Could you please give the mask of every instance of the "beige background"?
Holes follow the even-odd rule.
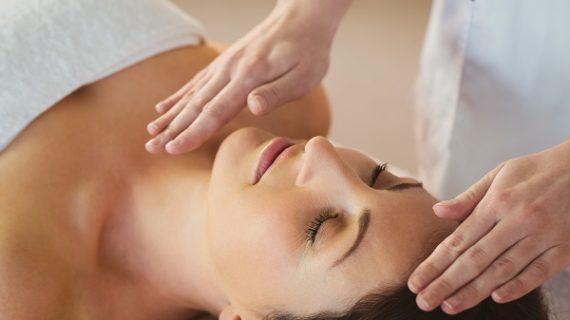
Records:
[[[324,81],[333,109],[333,119],[331,138],[342,144],[359,149],[369,154],[415,173],[416,162],[413,135],[413,89],[421,46],[429,13],[430,1],[424,0],[356,0],[343,21],[333,47],[331,68]],[[273,6],[274,0],[176,0],[175,2],[203,23],[210,39],[228,43],[233,42],[264,18]]]

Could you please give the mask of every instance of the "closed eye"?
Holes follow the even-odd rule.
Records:
[[[386,170],[387,164],[388,163],[379,163],[374,169],[371,175],[370,183],[369,187],[374,187],[378,178],[382,172]]]
[[[407,190],[413,188],[422,188],[423,186],[424,185],[420,182],[417,182],[413,183],[402,183],[387,187],[385,190],[394,191],[398,191]]]
[[[339,217],[339,214],[335,212],[333,208],[324,208],[306,228],[306,239],[310,244],[314,244],[318,235],[319,231],[324,223],[331,219],[335,219]]]
[[[382,188],[383,190],[394,191],[399,191],[406,190],[414,188],[422,188],[423,184],[420,182],[402,182]],[[388,163],[381,163],[376,166],[373,171],[371,175],[370,182],[370,187],[374,188],[375,185],[381,173],[385,171],[387,167]]]

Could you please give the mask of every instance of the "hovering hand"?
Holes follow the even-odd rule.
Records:
[[[310,17],[306,12],[299,12],[278,6],[268,18],[229,48],[179,90],[156,106],[159,117],[147,126],[149,134],[156,136],[145,145],[150,153],[158,153],[165,149],[168,153],[179,154],[196,149],[225,124],[238,114],[247,104],[254,115],[262,115],[289,101],[299,98],[306,94],[320,82],[328,69],[330,49],[336,26],[331,26],[329,20]]]
[[[539,153],[505,162],[496,168],[465,192],[454,199],[436,204],[433,211],[440,217],[465,221],[447,238],[443,241],[425,261],[420,264],[410,277],[408,284],[411,291],[418,293],[417,302],[420,308],[427,311],[442,305],[443,312],[455,314],[472,307],[491,295],[497,303],[509,302],[525,295],[570,265],[570,139],[563,144]]]

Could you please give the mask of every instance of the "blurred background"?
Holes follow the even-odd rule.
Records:
[[[363,151],[379,159],[387,161],[413,173],[417,173],[413,126],[413,92],[423,38],[428,18],[431,1],[421,0],[355,0],[340,28],[333,49],[330,70],[324,82],[332,107],[332,125],[330,137],[340,143]],[[175,3],[202,22],[208,38],[218,42],[231,43],[238,39],[268,14],[276,1],[264,0],[176,0]]]

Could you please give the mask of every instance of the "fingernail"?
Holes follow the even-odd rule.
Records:
[[[157,131],[158,127],[156,124],[155,124],[152,123],[147,126],[147,130],[152,134]]]
[[[420,297],[418,297],[416,302],[420,308],[421,309],[425,311],[429,311],[430,307],[430,305],[424,298]]]
[[[450,298],[452,299],[446,300],[442,303],[442,308],[443,308],[445,312],[451,312],[455,311],[455,310],[459,304],[459,299],[454,298]]]
[[[156,150],[155,151],[156,142],[155,144],[154,140],[149,140],[151,141],[148,141],[145,145],[146,150],[150,152],[155,152]]]
[[[253,112],[258,114],[264,111],[265,107],[265,103],[263,98],[262,97],[258,95],[253,95],[255,96],[252,96],[249,102],[249,105],[251,109]]]
[[[436,204],[432,207],[433,211],[437,214],[440,213],[444,213],[448,211],[449,209],[450,208],[445,205]]]
[[[419,290],[419,285],[416,279],[410,279],[410,281],[408,283],[408,287],[413,293],[417,294]]]
[[[497,291],[496,291],[492,293],[492,298],[494,301],[499,302],[504,301],[505,298],[504,293]]]
[[[162,110],[164,103],[159,103],[155,106],[155,110],[159,112]]]
[[[452,202],[451,200],[444,200],[446,201],[442,201],[435,204],[434,206],[448,206],[453,203]]]
[[[152,146],[158,145],[159,144],[159,140],[155,138],[156,139],[153,139],[147,142],[147,145]]]
[[[176,151],[175,149],[180,145],[180,141],[178,140],[174,140],[168,143],[167,143],[165,147],[167,152],[171,153]]]
[[[432,208],[432,209],[436,215],[440,217],[444,217],[448,215],[449,214],[453,213],[453,207],[452,207],[450,202],[446,203],[441,203],[435,204]]]

